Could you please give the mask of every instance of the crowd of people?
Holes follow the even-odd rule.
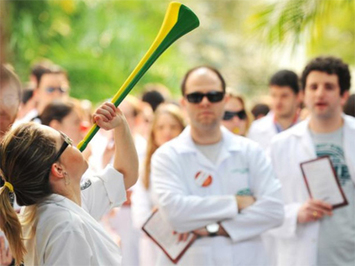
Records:
[[[339,58],[328,56],[311,59],[300,75],[285,69],[276,72],[269,80],[269,102],[259,102],[252,107],[248,106],[248,99],[227,85],[220,71],[210,66],[198,66],[187,71],[181,82],[181,100],[174,99],[163,84],[147,84],[140,96],[128,95],[117,108],[107,100],[94,108],[89,100],[71,98],[68,72],[48,60],[33,65],[27,84],[23,86],[11,65],[1,65],[0,85],[0,265],[169,265],[174,264],[141,228],[156,209],[171,226],[180,241],[185,241],[190,233],[198,236],[176,264],[183,265],[274,265],[278,266],[333,265],[355,266],[355,117],[354,94],[350,95],[351,77],[348,65]],[[347,202],[343,207],[334,206],[324,199],[313,198],[310,194],[300,164],[325,156],[330,157],[338,184]],[[101,128],[83,153],[76,148],[94,123]]]

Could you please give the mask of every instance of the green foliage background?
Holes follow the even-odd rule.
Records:
[[[355,53],[355,0],[258,0],[254,1],[236,0],[187,0],[182,2],[192,9],[200,19],[201,26],[177,41],[159,58],[131,92],[137,95],[142,89],[143,85],[149,82],[160,82],[167,86],[175,96],[179,97],[179,87],[180,81],[186,70],[197,65],[206,64],[212,65],[220,69],[226,78],[227,84],[250,99],[267,93],[267,82],[271,74],[280,68],[283,55],[283,49],[291,47],[296,51],[299,47],[304,47],[304,61],[321,54],[329,54],[341,57],[354,67]],[[170,0],[39,0],[5,0],[6,8],[1,11],[5,16],[4,24],[7,31],[6,58],[15,68],[24,83],[28,78],[30,65],[42,58],[47,58],[68,70],[71,83],[71,94],[75,97],[99,102],[115,94],[148,49],[158,32]],[[294,60],[300,55],[295,52],[287,61],[286,67],[299,73],[304,65],[295,65]]]

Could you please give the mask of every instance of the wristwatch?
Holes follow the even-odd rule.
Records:
[[[218,235],[218,233],[220,226],[218,223],[212,223],[214,224],[210,224],[206,226],[206,229],[210,237],[213,237]]]

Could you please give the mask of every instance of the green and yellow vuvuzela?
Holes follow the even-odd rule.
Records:
[[[112,99],[112,103],[117,107],[145,73],[150,67],[165,50],[176,40],[199,26],[199,21],[196,15],[187,7],[177,2],[172,2],[169,6],[164,19],[163,23],[157,36],[153,43],[145,55]],[[78,145],[78,149],[82,152],[100,128],[95,123],[85,137]]]

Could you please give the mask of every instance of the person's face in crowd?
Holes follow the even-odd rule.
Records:
[[[150,104],[143,102],[142,103],[142,112],[140,112],[138,119],[138,132],[146,139],[148,139],[149,134],[154,116],[154,114]]]
[[[329,74],[325,72],[315,71],[311,71],[307,77],[305,87],[305,104],[312,116],[312,117],[322,119],[328,119],[338,115],[342,112],[342,107],[345,103],[349,95],[348,90],[342,95],[339,93],[341,92],[339,84],[338,77],[336,74]]]
[[[223,93],[222,84],[218,76],[212,71],[206,68],[199,68],[190,74],[186,82],[186,89],[184,97],[182,100],[182,105],[185,106],[189,117],[191,126],[202,129],[207,129],[212,127],[219,126],[222,117],[224,112],[225,99],[224,95],[221,97],[215,97],[216,92],[219,94]],[[208,93],[212,93],[214,98],[219,98],[219,101],[211,102],[205,95],[200,102],[189,102],[188,97],[193,93],[202,93],[204,94]]]
[[[6,132],[10,127],[12,125],[16,118],[20,103],[20,101],[18,93],[16,89],[9,84],[6,84],[0,88],[0,140]]]
[[[56,74],[52,73],[48,73],[43,75],[40,81],[38,88],[34,91],[38,105],[37,107],[40,114],[46,106],[54,100],[67,100],[69,97],[69,83],[65,74],[59,73]]]
[[[124,115],[127,121],[131,131],[133,132],[131,133],[135,132],[136,121],[136,117],[134,114],[134,107],[127,101],[123,101],[119,106],[120,109]]]
[[[229,130],[235,134],[241,135],[245,135],[246,131],[247,118],[243,106],[242,102],[237,98],[230,96],[227,101],[225,105],[225,114],[222,121],[222,125],[223,125]]]
[[[56,120],[51,121],[50,126],[57,130],[62,132],[68,136],[73,141],[73,145],[77,145],[82,139],[83,138],[83,134],[81,130],[81,122],[82,122],[78,114],[75,110],[72,110],[67,116],[63,118],[61,122],[60,122]]]
[[[73,145],[68,145],[67,147],[61,155],[59,159],[60,164],[64,165],[64,170],[67,174],[70,179],[72,185],[80,185],[80,180],[82,176],[87,169],[88,168],[88,164],[84,158],[81,152]],[[63,144],[65,140],[61,133],[51,127],[40,125],[47,134],[49,136],[55,139],[57,144],[57,152],[59,151]]]
[[[171,115],[167,113],[161,113],[157,119],[156,124],[154,128],[154,134],[155,144],[159,147],[168,141],[176,137],[180,134],[183,129],[180,124],[178,120]]]
[[[295,94],[292,89],[288,86],[283,86],[271,85],[270,88],[271,104],[271,108],[275,114],[276,118],[289,118],[294,116],[300,103],[301,99],[301,94]]]

